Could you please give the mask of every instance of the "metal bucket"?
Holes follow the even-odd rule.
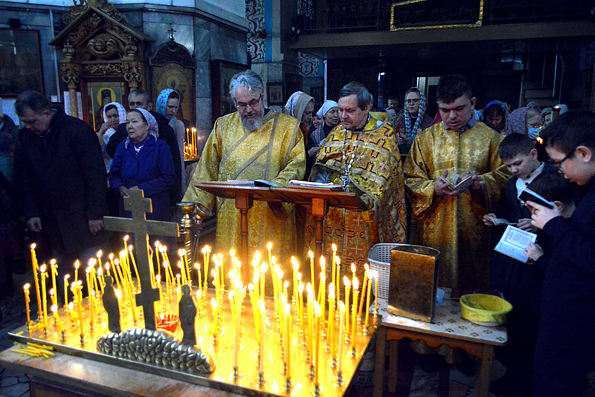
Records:
[[[429,247],[413,245],[402,245],[391,250],[391,261],[388,306],[388,313],[426,322],[432,322],[435,312],[439,262],[440,251]]]

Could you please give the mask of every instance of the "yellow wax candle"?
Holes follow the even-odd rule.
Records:
[[[176,301],[178,301],[178,298],[182,296],[180,296],[181,292],[181,276],[180,274],[176,274],[176,286],[177,284],[176,291]]]
[[[160,262],[159,256],[160,252],[160,243],[161,242],[157,241],[155,243],[155,254],[157,265],[158,274],[160,277],[161,279]]]
[[[40,268],[41,280],[42,293],[43,307],[43,320],[44,328],[48,329],[47,328],[47,308],[46,287],[45,280],[48,276],[46,272],[46,266],[47,265],[43,264]]]
[[[53,304],[51,307],[51,310],[53,314],[54,319],[55,318],[59,333],[60,332],[62,332],[62,323],[60,320],[57,312],[58,308],[57,304]]]
[[[105,294],[104,293],[105,281],[103,275],[103,271],[101,267],[100,266],[97,270],[97,273],[100,281],[99,283],[101,290],[101,295]]]
[[[340,257],[337,256],[333,265],[337,267],[336,274],[336,279],[332,281],[338,286],[340,285],[340,280],[341,280],[340,276],[341,272],[341,261]],[[337,292],[337,297],[336,295],[337,300],[340,300],[341,293],[340,292],[340,288],[338,288],[336,292]]]
[[[70,276],[71,275],[67,274],[64,277],[64,311],[67,312],[68,310],[68,288],[69,284],[68,280]]]
[[[352,310],[351,343],[351,345],[352,349],[355,345],[355,340],[357,324],[356,320],[357,318],[357,309],[358,293],[359,283],[357,277],[355,277],[353,281],[353,297],[354,297],[353,301]]]
[[[213,310],[213,316],[214,320],[213,325],[213,335],[216,339],[218,332],[218,322],[217,315],[218,303],[216,299],[214,297],[211,301],[212,306]]]
[[[292,273],[293,276],[292,281],[293,281],[292,288],[292,293],[293,301],[297,303],[297,285],[298,287],[297,278],[297,273],[299,269],[299,265],[296,258],[293,255],[291,258],[292,268],[293,272]]]
[[[205,252],[205,258],[203,266],[204,266],[204,288],[206,292],[206,290],[208,286],[208,271],[210,256],[211,251],[209,246],[207,245],[206,244],[204,248]]]
[[[118,276],[119,260],[115,259],[117,263],[113,263],[112,266],[114,273],[114,279],[116,280],[117,288],[120,289],[122,288],[120,284],[120,280]]]
[[[260,299],[264,299],[265,293],[265,277],[267,270],[267,264],[263,261],[261,266],[260,273]]]
[[[101,250],[99,250],[96,255],[97,259],[98,267],[101,268],[102,268],[102,264],[101,260],[103,253],[103,251]]]
[[[285,349],[286,367],[286,377],[291,379],[291,364],[290,366],[291,358],[291,326],[292,320],[291,311],[291,307],[289,304],[285,304],[285,339],[286,345]]]
[[[325,282],[326,284],[326,264],[325,259],[322,255],[320,258],[320,266],[321,270],[319,280],[319,290],[318,295],[316,300],[320,303],[324,298],[324,292],[326,287]]]
[[[31,252],[32,265],[34,277],[36,292],[37,301],[38,307],[38,313],[39,321],[41,321],[41,316],[42,304],[39,284],[38,275],[39,267],[36,256],[35,250],[36,244],[32,244],[30,248]]]
[[[339,336],[339,341],[338,346],[339,344],[338,359],[338,373],[341,373],[342,369],[342,359],[343,341],[342,343],[345,324],[345,312],[346,312],[344,303],[341,301],[339,301],[338,306],[340,314],[340,318],[339,329],[340,327]]]
[[[334,283],[335,283],[336,277],[336,259],[337,247],[335,243],[332,243],[331,247],[332,251],[332,255],[331,268],[332,275],[331,282]]]
[[[335,357],[334,352],[334,347],[335,339],[334,335],[335,313],[335,286],[332,282],[329,286],[329,314],[328,318],[327,339],[329,342],[329,346],[331,357]]]
[[[377,315],[378,311],[378,298],[379,300],[378,291],[379,275],[378,271],[374,271],[375,287],[375,298],[374,315]]]
[[[49,292],[51,304],[52,306],[56,304],[57,304],[57,299],[55,293],[55,291],[52,287]],[[50,309],[51,311],[51,307],[50,305]]]
[[[93,290],[93,283],[91,279],[90,280],[91,267],[88,267],[86,270],[86,277],[88,294],[90,295],[92,290]]]
[[[76,285],[76,291],[78,310],[79,321],[80,333],[81,337],[84,336],[83,314],[82,292],[82,282],[79,280]]]
[[[344,276],[345,294],[345,308],[347,315],[345,318],[346,322],[345,327],[346,336],[347,334],[348,336],[350,327],[349,324],[349,302],[350,296],[351,282],[347,276]]]
[[[313,363],[313,320],[314,322],[313,313],[313,307],[314,295],[311,284],[307,283],[307,305],[308,327],[307,350],[311,358],[311,362]]]
[[[186,275],[186,274],[183,263],[182,261],[178,261],[178,263],[177,265],[180,270],[180,273],[176,275],[176,277],[180,276],[182,284],[187,284]]]
[[[55,259],[51,259],[50,262],[50,270],[52,278],[52,289],[54,289],[54,291],[57,291],[56,282],[56,277],[58,274],[57,268],[58,266]]]
[[[326,307],[326,276],[323,274],[321,274],[321,281],[320,285],[322,286],[321,290],[319,293],[320,298],[318,302],[319,306],[321,306],[322,318],[321,322],[322,321],[324,327],[324,322]]]
[[[367,264],[365,264],[364,278],[362,288],[361,290],[362,292],[359,303],[358,308],[358,318],[361,318],[361,314],[362,314],[364,300],[368,282],[369,280],[368,274],[368,270],[369,268]]]
[[[367,329],[368,325],[370,306],[371,285],[371,275],[368,276],[369,281],[367,287],[366,297],[365,318],[364,329]],[[368,272],[370,272],[369,269]]]
[[[236,310],[235,315],[236,313],[235,324],[236,340],[235,353],[235,366],[238,367],[239,344],[240,340],[240,319],[242,310],[242,306],[245,295],[245,288],[237,288],[238,293],[236,295]]]
[[[225,273],[224,266],[223,257],[221,253],[218,254],[218,259],[220,274],[219,278],[220,284],[221,294],[225,289],[225,279],[224,275]]]
[[[95,313],[95,298],[96,294],[95,290],[92,290],[90,295],[89,296],[89,300],[90,314],[91,312],[90,319],[90,326],[92,327],[94,323]]]
[[[267,245],[268,257],[269,261],[268,262],[271,266],[272,268],[272,242],[268,242]]]
[[[298,285],[298,316],[300,323],[300,324],[302,331],[302,335],[305,335],[305,328],[303,316],[303,283],[300,281]]]
[[[111,276],[110,269],[110,265],[111,263],[111,268],[115,267],[114,266],[114,257],[113,253],[110,253],[108,257],[109,259],[110,264],[106,263],[106,271],[108,276]]]
[[[183,250],[183,258],[187,274],[187,282],[189,286],[191,291],[192,291],[191,271],[191,269],[188,260],[188,255],[186,251],[187,250]]]
[[[202,288],[202,273],[200,267],[200,266],[197,262],[196,264],[195,262],[194,267],[197,272],[197,288],[200,289]]]
[[[318,380],[320,362],[319,358],[320,332],[321,310],[320,306],[316,300],[313,304],[314,308],[315,318],[315,330],[316,328],[314,344],[315,343],[314,353],[312,362],[316,363],[315,364],[315,370],[314,383],[317,384],[319,383],[319,378]]]
[[[159,299],[160,303],[163,303],[162,290],[161,277],[160,275],[156,275],[156,287],[158,288],[159,292]]]
[[[314,254],[312,251],[308,251],[308,255],[310,259],[310,264],[311,282],[313,285],[314,281]]]
[[[131,245],[129,245],[128,249],[131,260],[135,271],[135,274],[137,281],[140,287],[140,279],[136,263],[134,256],[133,250],[133,246]]]
[[[24,290],[26,306],[27,324],[29,326],[31,322],[30,317],[30,310],[29,305],[30,301],[29,292],[30,284],[28,283],[26,283],[23,288]]]
[[[74,265],[75,269],[74,283],[76,284],[78,281],[78,270],[80,266],[80,264],[79,260],[76,260]]]
[[[259,355],[259,372],[263,372],[264,356],[264,342],[265,338],[266,316],[266,310],[263,299],[258,301],[258,306],[260,310],[260,339],[259,348],[260,346]]]

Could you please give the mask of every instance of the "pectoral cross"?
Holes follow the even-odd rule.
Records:
[[[171,236],[179,237],[178,224],[173,222],[156,221],[146,220],[146,213],[152,213],[151,199],[144,198],[144,192],[141,190],[130,191],[130,196],[124,198],[124,210],[132,212],[132,219],[115,217],[104,217],[105,230],[133,233],[135,237],[136,250],[141,289],[141,293],[136,295],[136,304],[143,307],[144,315],[145,329],[156,330],[155,322],[154,303],[159,300],[159,294],[158,289],[152,288],[150,275],[149,262],[149,243],[148,235]]]

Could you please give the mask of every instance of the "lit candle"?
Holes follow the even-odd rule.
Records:
[[[162,304],[163,303],[162,290],[161,277],[160,275],[156,275],[156,285],[159,291],[159,300]]]
[[[217,338],[218,330],[218,324],[217,315],[218,303],[216,299],[214,297],[211,301],[212,306],[213,310],[213,315],[214,319],[213,326],[213,334],[214,338]]]
[[[114,257],[113,253],[110,253],[108,257],[112,269],[114,266]],[[108,276],[111,276],[110,270],[110,266],[107,262],[105,267]]]
[[[307,305],[308,327],[308,335],[307,342],[308,352],[311,358],[311,363],[313,363],[313,320],[314,322],[313,313],[313,307],[314,295],[312,286],[309,282],[306,289],[307,291]]]
[[[328,318],[327,339],[328,343],[329,341],[329,346],[331,357],[335,357],[334,352],[334,335],[335,313],[335,286],[332,282],[329,286],[329,314]]]
[[[305,335],[305,326],[303,316],[303,283],[300,281],[298,285],[298,316],[300,323],[300,324],[302,331],[302,335]]]
[[[103,275],[103,271],[101,267],[98,267],[97,272],[98,276],[100,280],[99,284],[100,284],[101,291],[101,295],[105,294],[104,293],[105,281]]]
[[[76,292],[79,321],[80,335],[82,337],[84,337],[83,313],[82,292],[82,281],[79,280],[76,284],[75,286]]]
[[[347,315],[345,318],[346,321],[345,328],[346,335],[350,334],[349,333],[349,302],[350,296],[351,282],[347,276],[344,276],[345,294],[345,308]]]
[[[50,270],[52,278],[52,289],[56,292],[58,291],[56,285],[56,276],[58,275],[57,268],[58,266],[55,259],[51,259],[50,262]],[[54,297],[55,301],[56,302],[52,301],[53,304],[57,304],[57,297],[58,296]]]
[[[272,242],[268,242],[267,245],[268,256],[269,260],[268,262],[271,266],[271,268],[273,268],[272,261]]]
[[[264,283],[267,270],[267,264],[263,261],[261,266],[260,273],[260,298],[264,300],[265,292],[265,283]]]
[[[133,250],[133,246],[131,245],[129,245],[128,249],[131,260],[132,261],[135,272],[135,274],[137,282],[139,285],[140,287],[140,279],[136,263],[134,256]]]
[[[53,305],[57,305],[57,298],[55,294],[55,291],[52,287],[49,292],[51,304],[53,307]],[[51,311],[51,306],[50,309]]]
[[[95,315],[95,307],[96,303],[95,299],[96,295],[96,291],[92,290],[89,296],[90,317],[90,325],[92,329],[93,327]]]
[[[320,334],[321,310],[320,306],[316,301],[313,303],[314,307],[315,319],[315,324],[316,332],[314,341],[315,345],[313,358],[313,362],[315,362],[315,372],[314,381],[315,385],[319,383],[318,379],[319,371],[319,366],[320,362],[319,357]]]
[[[286,366],[286,377],[291,378],[291,368],[290,364],[291,354],[291,325],[292,321],[291,312],[291,307],[289,304],[285,304],[285,338],[286,346],[285,350]]]
[[[204,269],[204,287],[205,291],[206,291],[208,284],[208,271],[210,251],[210,247],[207,245],[205,245],[203,254],[204,256],[204,265],[203,263]]]
[[[27,324],[27,326],[29,326],[31,322],[30,317],[30,310],[29,305],[30,301],[29,292],[30,284],[28,283],[26,283],[23,288],[24,290],[26,306]]]
[[[69,284],[68,280],[70,276],[71,275],[67,274],[64,277],[64,311],[67,312],[68,310],[68,288]]]
[[[96,255],[98,264],[99,269],[100,268],[102,268],[102,264],[101,259],[103,254],[102,250],[99,250]]]
[[[366,305],[365,314],[366,312],[365,318],[364,329],[367,329],[368,325],[370,306],[370,302],[371,288],[372,282],[371,284],[372,275],[370,274],[368,277],[369,281],[367,286],[366,299]],[[371,273],[371,271],[369,270],[367,271]]]
[[[176,275],[176,277],[180,276],[182,283],[183,284],[187,284],[186,271],[185,272],[183,261],[178,261],[178,268],[180,269],[180,273]]]
[[[260,341],[259,368],[259,372],[263,373],[264,353],[264,341],[265,337],[266,317],[266,310],[263,299],[258,301],[258,306],[260,310]]]
[[[74,265],[75,269],[74,283],[76,284],[78,281],[78,270],[80,266],[80,264],[79,260],[76,260]]]
[[[336,265],[337,268],[336,273],[336,279],[333,281],[335,282],[337,286],[339,286],[341,278],[340,279],[341,271],[341,261],[340,257],[337,256],[333,265]],[[341,297],[341,293],[340,288],[338,288],[336,292],[337,292],[337,297],[336,295],[337,302]]]
[[[340,322],[339,326],[340,330],[339,335],[339,341],[338,346],[339,344],[338,359],[338,373],[341,373],[342,369],[342,357],[343,343],[342,343],[345,324],[346,323],[345,318],[345,312],[346,312],[344,303],[341,301],[339,301],[338,306],[340,313]]]
[[[378,271],[374,271],[375,285],[375,298],[374,315],[377,315],[378,311],[377,311],[379,295],[378,297],[378,291],[379,275]]]
[[[202,287],[202,273],[200,267],[201,266],[197,263],[194,263],[194,267],[197,272],[197,288],[200,290]]]
[[[314,281],[314,254],[312,251],[308,251],[308,255],[310,259],[310,264],[311,282],[313,285]]]
[[[336,259],[337,247],[335,243],[332,243],[331,247],[332,251],[332,258],[331,265],[332,277],[331,282],[334,283],[335,283],[336,277]]]
[[[52,311],[58,327],[58,331],[61,333],[63,329],[62,327],[62,323],[59,317],[57,312],[58,308],[57,304],[53,304],[51,308]]]
[[[39,267],[36,256],[35,250],[36,244],[32,244],[30,248],[31,252],[32,265],[33,269],[35,285],[36,289],[36,293],[38,308],[38,321],[41,321],[42,314],[41,309],[42,311],[42,306],[40,290],[39,285],[38,275]]]
[[[359,283],[357,277],[355,277],[353,281],[353,296],[354,296],[352,308],[352,325],[351,330],[352,334],[351,341],[351,347],[354,348],[355,344],[356,331],[357,325],[356,321],[357,315],[357,309],[358,293]]]
[[[361,288],[362,293],[360,297],[360,301],[358,307],[358,317],[361,324],[361,316],[363,308],[364,300],[366,293],[369,280],[368,274],[369,268],[367,262],[364,266],[364,278],[363,282],[362,289]]]
[[[324,292],[326,287],[325,282],[326,284],[326,278],[325,274],[326,270],[326,265],[324,256],[320,256],[320,267],[321,269],[319,281],[319,290],[317,300],[320,303],[324,298]]]
[[[291,260],[293,272],[292,294],[294,305],[297,301],[297,289],[298,285],[297,280],[297,273],[299,269],[299,265],[296,258],[292,255]]]
[[[42,293],[43,307],[43,320],[44,328],[48,329],[47,328],[47,306],[46,289],[45,278],[49,276],[47,275],[46,270],[46,266],[47,265],[43,264],[40,268],[41,280]]]
[[[160,258],[159,260],[160,254],[159,256],[160,250],[160,243],[161,242],[157,241],[155,243],[155,253],[157,265],[158,274],[160,277],[161,279],[160,262]]]

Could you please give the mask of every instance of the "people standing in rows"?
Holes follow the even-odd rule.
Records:
[[[175,181],[174,165],[169,147],[159,137],[157,122],[151,113],[141,108],[128,111],[126,122],[128,137],[119,144],[108,176],[111,188],[120,194],[120,216],[132,217],[130,212],[124,210],[123,198],[128,197],[131,190],[143,190],[145,198],[150,198],[152,203],[152,212],[146,214],[147,219],[170,221],[170,190]]]
[[[314,98],[301,91],[297,91],[291,95],[286,104],[284,109],[284,113],[293,117],[300,121],[300,128],[303,134],[305,141],[312,123],[312,119],[314,112]]]
[[[104,121],[97,133],[102,150],[103,158],[108,173],[112,162],[112,157],[107,154],[106,149],[108,143],[111,137],[116,131],[119,125],[126,122],[126,112],[124,107],[120,104],[116,102],[111,102],[104,107],[103,114],[103,119]]]
[[[340,123],[339,110],[337,102],[330,100],[326,100],[318,111],[316,115],[324,121],[321,126],[309,135],[306,144],[306,178],[308,178],[316,157],[320,150],[320,146],[329,133]]]
[[[407,153],[415,137],[422,131],[431,126],[433,122],[433,118],[426,114],[426,99],[424,94],[416,87],[412,87],[405,93],[405,109],[397,117],[396,123],[394,127],[398,137],[400,148],[402,153]]]
[[[367,252],[377,242],[405,242],[407,225],[402,167],[394,130],[387,121],[380,121],[370,115],[373,99],[367,88],[357,82],[350,82],[340,90],[338,104],[341,125],[334,128],[326,138],[318,154],[310,176],[310,181],[321,182],[330,182],[342,185],[346,191],[354,191],[367,206],[367,211],[361,212],[330,208],[325,220],[324,254],[330,257],[332,242],[338,246],[337,254],[344,263],[355,263],[358,267],[358,275],[363,275],[363,265],[367,260]],[[312,240],[310,246],[314,246]]]
[[[405,182],[409,195],[413,214],[417,218],[420,243],[437,249],[441,252],[439,285],[453,288],[456,292],[461,289],[472,288],[488,288],[489,281],[490,239],[482,221],[483,214],[494,211],[499,201],[505,182],[510,178],[497,152],[502,137],[483,123],[475,120],[474,109],[476,102],[469,80],[461,75],[446,75],[441,78],[437,90],[438,108],[442,121],[425,130],[416,137],[404,165]],[[472,179],[472,186],[452,191],[445,179],[452,184],[467,177]]]
[[[181,105],[181,99],[179,93],[172,89],[164,89],[159,95],[156,104],[156,112],[169,120],[169,125],[173,130],[176,136],[180,159],[181,169],[184,170],[184,153],[185,131],[184,123],[175,117]],[[186,189],[186,183],[185,172],[181,173],[182,181],[181,192],[184,193]]]
[[[495,100],[490,102],[486,105],[482,114],[482,121],[491,128],[500,134],[504,135],[506,130],[506,122],[508,115],[508,109],[506,105],[500,101]]]
[[[137,109],[143,109],[149,111],[157,122],[160,139],[167,144],[170,149],[175,171],[176,181],[170,190],[170,200],[173,204],[179,202],[181,197],[182,175],[180,152],[178,147],[177,138],[173,130],[169,125],[169,120],[165,117],[156,112],[153,112],[153,104],[149,94],[143,90],[132,90],[128,96],[128,102],[130,110]],[[110,139],[106,148],[106,152],[113,158],[120,143],[128,138],[128,134],[126,124],[122,123],[118,127]]]
[[[515,133],[529,136],[531,139],[536,140],[542,127],[542,121],[540,111],[533,107],[523,107],[515,110],[509,114],[506,124],[507,134],[511,134]]]

